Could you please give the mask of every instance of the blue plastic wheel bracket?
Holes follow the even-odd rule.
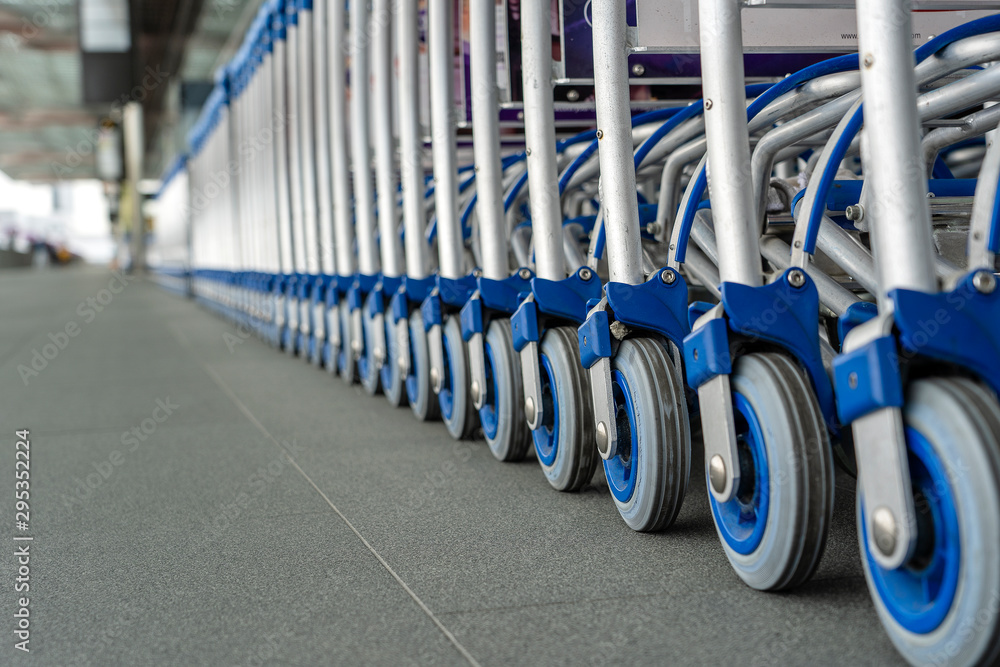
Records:
[[[338,286],[337,277],[331,276],[326,288],[325,300],[327,309],[331,309],[339,305],[340,297],[340,293]]]
[[[522,269],[505,279],[501,280],[496,280],[480,277],[476,280],[483,306],[492,310],[510,314],[516,310],[521,299],[520,295],[529,292],[531,288],[531,279],[535,276],[528,270],[526,278],[522,278],[520,274],[527,269]]]
[[[347,293],[347,302],[350,310],[353,311],[362,307],[364,298],[363,297],[363,293],[360,285],[356,280],[351,286]]]
[[[355,278],[353,274],[348,275],[337,275],[335,279],[335,283],[338,291],[342,294],[346,295],[350,290],[353,284]]]
[[[893,313],[904,357],[909,358],[918,355],[952,363],[967,369],[983,380],[1000,395],[1000,291],[995,290],[990,294],[982,294],[973,285],[974,272],[966,276],[952,291],[933,294],[901,289],[890,291],[889,296],[895,305]]]
[[[433,290],[421,304],[421,312],[425,331],[429,331],[435,325],[439,326],[443,323],[441,300],[438,294]]]
[[[383,290],[383,285],[380,281],[369,294],[365,302],[369,317],[373,317],[378,314],[383,314],[385,310],[385,300]]]
[[[468,300],[476,290],[476,277],[472,274],[456,279],[451,279],[438,276],[436,280],[436,284],[440,297],[442,303],[455,308],[461,308]]]
[[[409,313],[408,302],[405,289],[402,285],[393,295],[390,299],[390,310],[393,323],[397,323],[401,320],[408,319]]]
[[[643,284],[629,285],[624,283],[610,282],[605,287],[608,303],[614,313],[615,319],[630,327],[642,329],[659,333],[678,346],[682,346],[684,339],[691,331],[687,319],[687,308],[688,292],[686,283],[682,276],[671,268],[664,268]],[[670,275],[670,283],[665,282],[665,275]]]
[[[538,322],[538,309],[535,301],[525,299],[511,317],[511,332],[515,351],[520,352],[529,342],[536,342],[540,341]]]
[[[683,344],[685,367],[688,383],[693,389],[697,389],[717,375],[729,375],[732,371],[732,362],[729,344],[728,329],[725,318],[716,318],[709,321],[685,337]]]
[[[395,294],[403,283],[403,276],[396,276],[392,277],[383,275],[380,280],[382,287],[382,292],[386,295],[391,295]]]
[[[481,298],[473,296],[465,304],[460,311],[460,316],[461,334],[464,341],[469,342],[476,333],[482,334],[484,330],[483,317],[483,306]]]
[[[309,298],[311,289],[313,276],[306,274],[299,274],[296,283],[297,290],[296,297],[301,300]]]
[[[721,287],[722,301],[731,330],[753,341],[762,340],[775,344],[789,352],[804,368],[809,376],[821,410],[829,427],[836,428],[836,408],[832,384],[823,364],[820,348],[817,326],[819,319],[819,297],[815,284],[806,273],[793,267],[786,270],[780,279],[760,287],[751,287],[736,283],[723,283]],[[791,284],[788,276],[797,271],[805,281],[797,287]]]
[[[591,369],[601,358],[610,358],[612,354],[612,345],[610,331],[610,319],[607,310],[600,310],[590,314],[578,330],[581,363],[585,369]]]
[[[410,302],[419,304],[423,302],[435,287],[436,283],[436,279],[434,276],[421,279],[416,279],[408,277],[404,277],[402,283],[402,288]]]
[[[359,285],[362,292],[366,294],[373,290],[380,279],[380,274],[365,274],[359,273],[355,275],[355,282]]]
[[[859,348],[837,356],[833,363],[838,415],[842,424],[848,424],[865,415],[885,407],[902,407],[904,401],[902,380],[895,338],[884,335]]]
[[[849,332],[857,326],[862,324],[877,316],[878,312],[877,304],[862,301],[860,302],[852,303],[842,315],[838,319],[838,335],[842,345]]]
[[[579,324],[583,323],[587,317],[587,302],[593,299],[600,299],[602,295],[602,285],[595,272],[585,266],[564,280],[553,281],[536,277],[531,280],[531,290],[539,311],[544,314],[569,320]]]

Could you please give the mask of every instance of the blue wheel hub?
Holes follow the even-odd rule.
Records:
[[[442,330],[442,346],[443,348],[444,374],[441,390],[438,395],[438,398],[442,416],[446,421],[451,419],[454,409],[454,397],[453,390],[454,384],[452,374],[452,362],[448,337]]]
[[[486,394],[483,407],[478,411],[485,438],[492,440],[497,437],[499,421],[498,408],[498,393],[495,369],[496,363],[492,348],[489,343],[484,343],[485,371],[485,388]]]
[[[632,394],[624,377],[620,371],[614,370],[612,374],[612,386],[617,434],[617,450],[615,456],[604,461],[605,474],[612,494],[620,502],[628,502],[634,494],[638,467],[638,437],[636,427],[636,414]]]
[[[541,374],[541,400],[543,412],[543,419],[540,427],[532,431],[533,442],[539,459],[545,466],[551,466],[555,461],[558,451],[559,422],[558,415],[558,400],[553,369],[547,356],[543,354],[539,356]]]
[[[958,516],[946,468],[926,438],[914,428],[906,427],[908,458],[916,512],[918,537],[915,556],[907,563],[894,571],[880,568],[868,550],[866,522],[862,513],[862,542],[865,548],[872,580],[886,609],[901,626],[913,633],[926,634],[938,628],[950,611],[957,590],[961,560]]]
[[[768,462],[762,429],[755,411],[743,395],[734,393],[734,415],[736,419],[737,447],[740,469],[740,481],[734,497],[726,503],[718,503],[710,492],[709,499],[716,524],[727,545],[738,554],[746,555],[755,551],[761,543],[767,522],[770,499],[769,474]]]

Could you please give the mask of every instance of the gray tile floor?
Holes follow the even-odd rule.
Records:
[[[410,414],[251,339],[228,349],[225,335],[237,330],[196,305],[138,280],[118,294],[103,293],[111,274],[92,270],[0,273],[0,494],[13,526],[14,430],[31,430],[31,654],[17,652],[11,632],[1,633],[0,664],[188,665],[289,664],[744,664],[900,664],[872,609],[858,562],[850,479],[840,479],[836,520],[823,564],[813,581],[791,594],[761,594],[748,589],[732,573],[715,536],[700,474],[696,476],[678,523],[665,535],[636,535],[620,521],[600,476],[579,495],[551,492],[535,462],[500,465],[481,442],[453,443],[440,424],[418,424]],[[13,541],[0,562],[4,627],[11,628],[15,609]],[[55,357],[25,385],[18,366],[30,367],[34,349]],[[56,355],[42,348],[72,321],[80,330]],[[87,297],[109,301],[102,311],[91,313]],[[178,406],[166,416],[157,402]]]

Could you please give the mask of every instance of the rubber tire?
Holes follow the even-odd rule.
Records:
[[[339,374],[342,380],[348,385],[352,385],[358,381],[358,374],[357,365],[351,347],[351,338],[350,309],[346,299],[339,303],[341,334],[341,349],[342,357],[339,366]]]
[[[432,390],[429,371],[430,367],[430,362],[427,337],[421,312],[416,310],[409,315],[409,331],[411,351],[411,368],[417,379],[417,389],[416,398],[408,397],[411,410],[417,419],[424,422],[440,420],[440,410],[438,401]]]
[[[524,414],[524,402],[523,381],[519,354],[514,349],[509,319],[496,319],[490,323],[486,333],[485,341],[493,355],[493,370],[497,394],[496,400],[497,428],[495,438],[486,437],[486,441],[492,453],[497,460],[505,462],[514,462],[524,460],[531,444],[531,433]],[[490,363],[488,354],[486,364]]]
[[[633,462],[635,478],[634,491],[628,501],[623,502],[612,496],[619,513],[630,528],[642,532],[659,531],[672,524],[680,511],[690,478],[691,456],[691,440],[689,418],[683,385],[678,384],[674,366],[662,344],[653,339],[637,338],[623,341],[612,362],[612,369],[621,373],[632,399],[637,440],[637,462]]]
[[[1000,660],[1000,563],[996,556],[1000,533],[1000,438],[1000,407],[994,394],[975,382],[962,378],[933,378],[914,381],[908,388],[904,410],[904,422],[924,436],[946,466],[961,466],[958,471],[949,470],[951,493],[955,500],[959,526],[961,559],[958,586],[951,608],[939,627],[926,634],[916,634],[902,627],[889,613],[872,581],[866,545],[861,543],[863,569],[876,610],[884,628],[898,651],[912,664],[996,665]],[[859,484],[857,514],[861,536],[861,489]]]
[[[396,334],[396,327],[392,320],[391,314],[387,312],[384,320],[385,324],[387,356],[380,374],[382,382],[383,391],[389,403],[394,407],[401,407],[406,404],[407,400],[404,383],[404,378],[398,364],[399,354],[399,347]]]
[[[829,436],[810,382],[801,368],[785,355],[776,353],[753,353],[738,357],[730,380],[733,392],[742,394],[756,414],[763,434],[769,472],[770,503],[761,542],[753,552],[743,555],[730,548],[716,524],[717,531],[731,565],[744,582],[755,589],[772,591],[791,589],[807,581],[817,568],[824,550],[833,509],[835,476]],[[703,413],[702,420],[718,417]]]
[[[456,440],[470,439],[479,426],[478,415],[471,399],[468,349],[462,337],[458,315],[450,315],[445,318],[442,333],[442,344],[446,349],[442,351],[448,356],[451,380],[451,390],[453,405],[450,417],[446,416],[442,410],[441,415],[449,434]]]
[[[369,396],[377,395],[381,391],[380,370],[376,365],[374,355],[375,320],[370,313],[366,303],[362,308],[362,329],[364,337],[364,348],[363,355],[366,360],[367,373],[360,376],[362,387]],[[359,373],[361,366],[359,363]]]
[[[556,455],[550,466],[539,461],[547,480],[555,490],[567,492],[577,491],[592,480],[599,458],[596,447],[592,401],[587,376],[580,363],[577,331],[570,327],[556,327],[546,331],[539,347],[540,354],[547,357],[553,370],[559,428]]]

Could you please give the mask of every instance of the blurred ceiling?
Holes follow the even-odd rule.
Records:
[[[85,105],[83,99],[78,0],[0,0],[0,169],[15,179],[46,181],[64,178],[96,178],[94,151],[96,132],[102,119],[114,114],[112,104]],[[261,0],[128,0],[131,9],[136,83],[148,69],[160,73],[164,81],[148,88],[144,103],[147,151],[146,174],[155,176],[181,143],[185,123],[180,108],[180,81],[200,83],[211,80],[214,70],[234,53],[239,41],[230,36],[244,32]]]

